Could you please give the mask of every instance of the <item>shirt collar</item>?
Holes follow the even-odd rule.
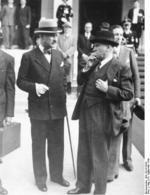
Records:
[[[39,49],[40,49],[42,53],[44,53],[44,49],[43,45],[39,44]]]
[[[108,57],[101,61],[101,65],[100,68],[107,64],[113,57],[113,55],[112,55],[108,56]]]

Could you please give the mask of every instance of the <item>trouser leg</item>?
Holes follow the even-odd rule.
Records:
[[[90,148],[89,137],[87,129],[87,121],[86,116],[88,111],[87,110],[84,106],[81,111],[81,113],[79,123],[79,141],[78,148],[77,165],[77,181],[76,185],[80,188],[82,189],[86,189],[90,191],[91,185],[91,181],[92,165],[91,152]]]
[[[32,151],[33,165],[33,169],[36,183],[45,183],[47,178],[46,163],[45,149],[47,132],[46,125],[46,121],[42,121],[36,120],[31,119],[31,127],[32,145]]]
[[[122,134],[117,136],[112,136],[110,141],[109,154],[108,169],[107,179],[110,180],[114,180],[112,179],[116,178],[114,177],[119,175],[119,165],[120,153],[120,149]]]
[[[64,150],[64,119],[60,119],[58,120],[53,120],[49,121],[48,131],[47,135],[48,141],[48,151],[49,165],[50,175],[52,180],[57,180],[62,179],[63,169]]]

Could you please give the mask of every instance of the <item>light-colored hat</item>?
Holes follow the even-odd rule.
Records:
[[[58,22],[54,19],[43,18],[45,17],[41,18],[39,22],[39,27],[33,32],[36,34],[48,34],[61,32],[62,30],[58,28],[57,23]]]
[[[72,28],[72,27],[71,23],[67,21],[67,23],[66,21],[63,25],[64,29],[66,27]]]

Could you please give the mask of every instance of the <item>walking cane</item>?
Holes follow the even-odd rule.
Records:
[[[69,139],[71,152],[73,167],[74,176],[76,179],[76,174],[75,167],[74,158],[72,146],[72,142],[71,138],[70,127],[68,118],[68,114],[66,110],[66,117],[67,125],[68,129],[67,127],[68,131]]]

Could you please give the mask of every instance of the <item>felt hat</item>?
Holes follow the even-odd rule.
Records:
[[[100,31],[98,32],[97,32],[96,36],[90,41],[93,43],[98,43],[109,44],[113,46],[117,46],[119,44],[115,41],[113,33],[109,31]]]
[[[39,26],[38,27],[34,32],[36,34],[51,34],[61,32],[61,28],[60,30],[57,25],[57,21],[55,19],[41,18],[39,22]]]

